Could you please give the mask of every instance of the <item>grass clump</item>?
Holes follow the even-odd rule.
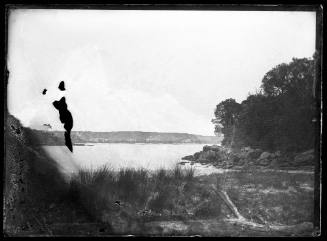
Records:
[[[70,195],[72,199],[81,203],[93,217],[97,221],[105,221],[103,216],[112,217],[114,214],[123,210],[128,213],[129,218],[145,215],[163,216],[182,215],[185,213],[187,199],[194,193],[194,169],[183,169],[178,166],[170,170],[162,169],[153,172],[143,169],[136,169],[128,168],[115,171],[107,166],[94,170],[81,170],[72,177],[70,183]]]

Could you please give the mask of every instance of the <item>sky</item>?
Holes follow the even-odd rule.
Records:
[[[312,57],[315,50],[315,12],[259,11],[193,11],[87,10],[24,9],[26,10],[12,10],[9,17],[8,50],[7,62],[10,73],[8,84],[8,110],[26,126],[37,129],[44,129],[43,124],[50,124],[53,130],[64,130],[57,110],[52,106],[52,102],[64,96],[74,121],[73,131],[151,131],[188,133],[206,135],[214,135],[214,126],[211,122],[216,104],[228,98],[233,98],[240,102],[259,89],[264,74],[277,65],[291,62],[293,58]],[[67,91],[59,91],[58,86],[63,79]],[[41,94],[44,88],[48,90],[45,96]]]

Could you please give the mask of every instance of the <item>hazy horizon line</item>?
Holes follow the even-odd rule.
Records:
[[[174,134],[187,134],[191,135],[204,136],[217,137],[219,136],[212,134],[214,135],[207,135],[191,133],[183,132],[172,132],[154,131],[141,131],[137,130],[129,131],[120,130],[116,131],[101,131],[83,130],[72,130],[71,133],[74,132],[84,132],[101,133],[105,133],[122,132],[129,132],[154,133]],[[42,131],[47,132],[65,132],[65,130],[55,130],[51,129],[47,130],[37,129],[29,127],[26,127],[32,130]]]

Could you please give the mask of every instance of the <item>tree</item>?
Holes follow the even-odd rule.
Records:
[[[281,138],[280,139],[277,146],[286,150],[301,150],[312,147],[314,142],[314,130],[312,120],[315,116],[316,112],[315,109],[313,91],[315,67],[314,59],[309,59],[305,58],[299,59],[293,58],[291,63],[279,65],[274,68],[265,75],[262,81],[262,88],[266,97],[275,97],[278,108],[274,118],[279,121],[275,122],[275,126],[278,127],[278,133],[274,133]]]
[[[300,59],[293,58],[291,63],[287,64],[280,64],[265,74],[262,81],[261,90],[255,94],[250,95],[240,105],[233,99],[228,99],[219,103],[216,107],[214,123],[216,132],[221,130],[224,135],[223,145],[232,145],[234,140],[238,146],[241,145],[250,146],[271,151],[278,150],[287,152],[292,151],[299,151],[313,148],[315,135],[314,130],[314,126],[312,120],[316,117],[315,102],[313,92],[315,63],[313,59],[304,58]]]
[[[245,145],[260,148],[267,149],[271,148],[274,149],[274,138],[272,134],[275,132],[276,124],[277,110],[278,106],[276,103],[276,99],[274,98],[267,97],[261,94],[256,94],[254,95],[250,95],[246,100],[241,103],[242,107],[242,110],[239,115],[238,130],[238,135]]]
[[[263,90],[265,95],[268,96],[291,95],[295,98],[307,98],[312,96],[312,90],[314,78],[314,61],[310,59],[304,58],[301,59],[293,58],[291,63],[287,64],[284,63],[277,66],[265,74],[264,78],[263,78],[261,87]]]
[[[230,145],[232,140],[233,132],[235,129],[236,122],[240,111],[241,111],[241,105],[235,101],[236,100],[231,98],[229,99],[225,99],[227,100],[221,102],[217,105],[214,113],[216,118],[211,121],[215,124],[215,130],[216,134],[220,129],[224,136],[223,144],[228,145]]]

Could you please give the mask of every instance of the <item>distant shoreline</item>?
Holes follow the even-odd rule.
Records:
[[[94,143],[110,143],[143,144],[210,144],[218,144],[222,141],[222,137],[214,136],[204,136],[192,134],[184,133],[172,133],[152,132],[130,131],[107,132],[73,131],[71,133],[72,144],[81,145],[87,143],[91,144]],[[64,133],[59,131],[46,131],[32,130],[36,140],[35,144],[44,145],[65,145],[64,137]]]
[[[142,142],[89,142],[87,143],[73,143],[73,146],[93,146],[99,144],[154,144],[154,145],[159,144],[163,144],[180,145],[192,145],[196,144],[203,145],[211,145],[216,143],[174,143],[158,142],[154,143]],[[65,144],[53,143],[55,144],[40,144],[40,146],[65,146]],[[218,145],[220,144],[215,144]]]

